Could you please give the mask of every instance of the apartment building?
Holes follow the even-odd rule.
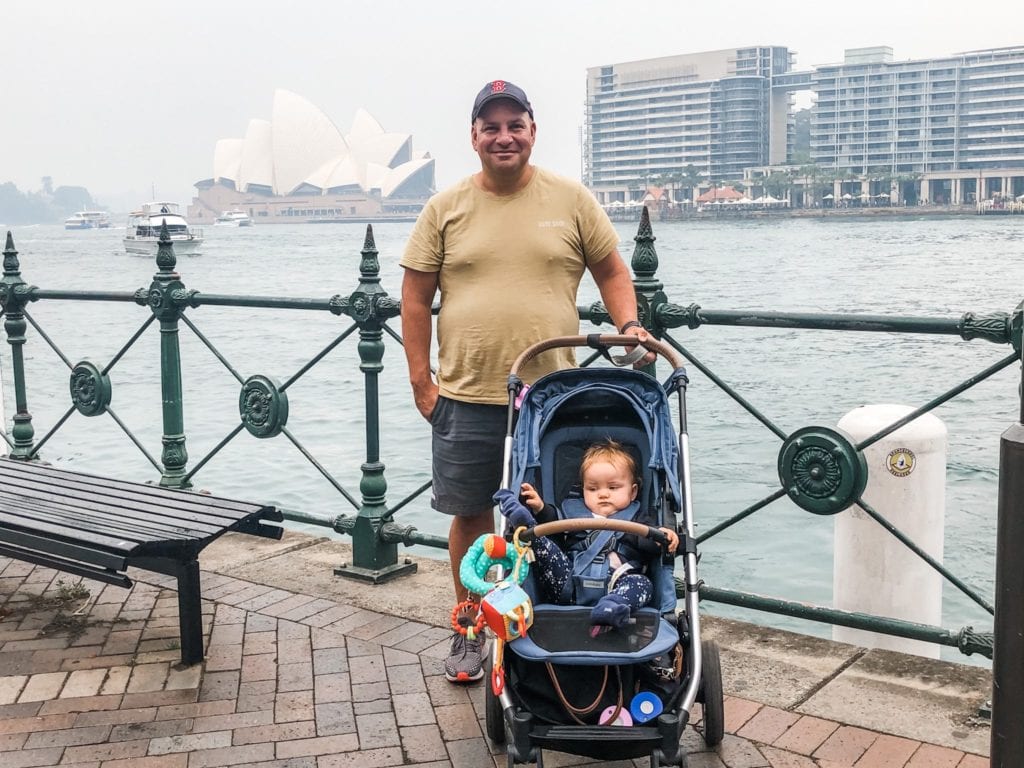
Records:
[[[772,89],[773,79],[791,69],[792,56],[787,48],[778,46],[755,46],[658,58],[589,68],[587,72],[586,122],[583,151],[584,182],[604,204],[640,199],[647,187],[679,175],[690,165],[706,179],[722,181],[741,178],[745,167],[785,161],[790,141],[789,118],[792,96],[785,89]]]
[[[974,51],[940,58],[895,62],[890,47],[847,49],[843,63],[816,67],[811,82],[816,97],[811,118],[811,157],[817,165],[868,176],[912,177],[920,181],[919,198],[935,202],[955,203],[1024,193],[1024,46]]]
[[[1024,46],[982,50],[923,60],[895,61],[890,46],[848,49],[842,62],[799,72],[792,70],[792,53],[783,46],[750,46],[588,68],[585,134],[583,143],[584,181],[603,204],[639,200],[649,186],[675,185],[688,167],[701,175],[702,184],[765,177],[775,170],[783,170],[792,153],[791,115],[794,91],[809,90],[813,93],[810,142],[811,161],[823,169],[834,169],[833,197],[889,189],[893,201],[959,203],[1024,195]]]

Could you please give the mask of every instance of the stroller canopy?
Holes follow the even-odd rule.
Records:
[[[577,425],[591,423],[595,432],[622,442],[644,442],[642,471],[646,485],[652,470],[662,473],[666,484],[676,501],[680,500],[678,445],[672,422],[668,398],[661,384],[648,374],[630,369],[596,368],[576,368],[557,371],[541,378],[528,390],[521,405],[512,452],[511,487],[518,488],[528,471],[539,469],[542,463],[542,438],[549,430],[566,422]],[[629,434],[631,439],[623,440],[623,434]]]

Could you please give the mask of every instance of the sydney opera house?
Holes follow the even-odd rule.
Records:
[[[214,150],[213,177],[195,183],[198,193],[187,211],[190,223],[211,222],[225,210],[242,209],[256,222],[346,221],[401,220],[414,218],[435,189],[434,160],[426,153],[414,154],[411,135],[386,132],[372,116],[362,109],[357,111],[349,133],[344,135],[322,111],[297,94],[284,90],[275,91],[271,120],[250,119],[244,138],[219,139]]]

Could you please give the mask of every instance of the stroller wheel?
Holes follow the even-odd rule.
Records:
[[[485,675],[484,679],[485,695],[485,726],[486,734],[494,743],[499,744],[506,743],[506,732],[504,718],[504,713],[500,699],[493,691],[490,679],[490,673],[493,666],[493,660],[489,654],[484,663]]]
[[[724,699],[719,648],[715,640],[703,640],[702,645],[702,671],[701,684],[698,699],[703,705],[703,737],[706,744],[713,747],[721,743],[724,737]]]
[[[685,753],[680,749],[679,756],[679,761],[674,764],[680,768],[687,768],[688,763]],[[662,764],[658,756],[658,753],[652,753],[650,760],[650,768],[661,768]]]

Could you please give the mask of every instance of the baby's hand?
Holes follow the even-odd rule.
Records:
[[[670,553],[675,553],[679,543],[679,538],[675,531],[665,527],[659,529],[665,534],[668,539],[667,551]]]
[[[521,483],[520,498],[525,505],[535,514],[541,512],[544,506],[544,502],[533,486],[528,483]]]

